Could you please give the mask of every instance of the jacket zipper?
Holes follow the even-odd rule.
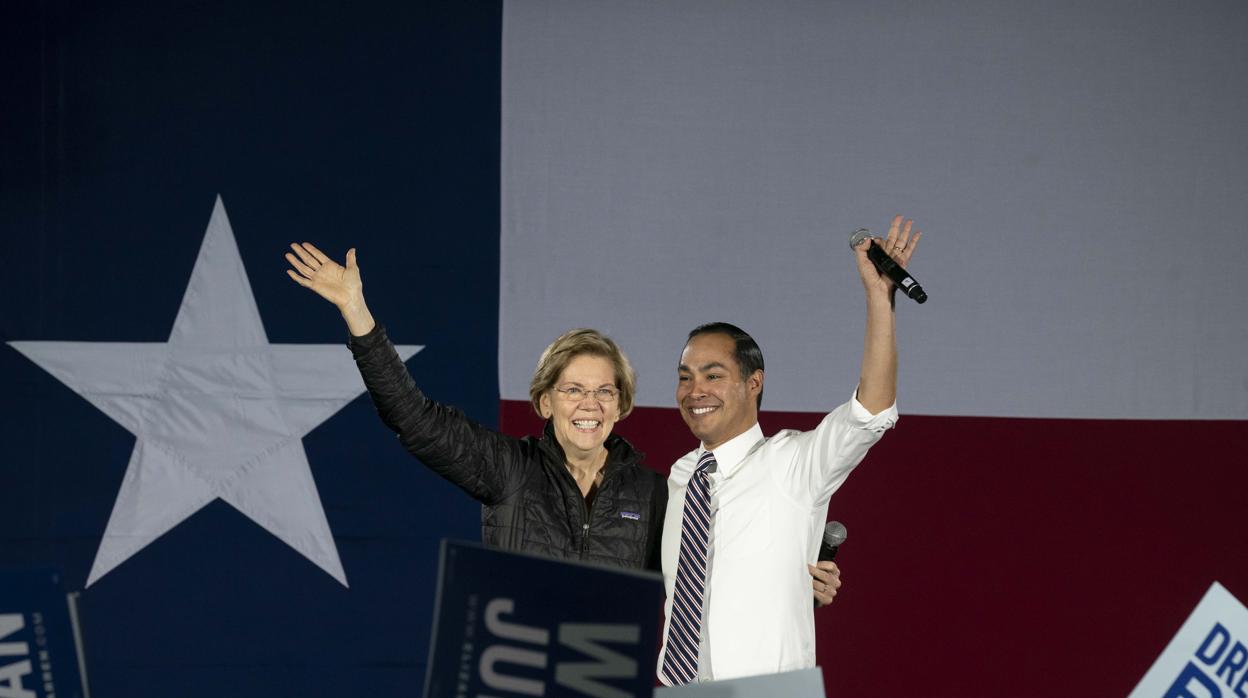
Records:
[[[585,554],[585,550],[590,529],[590,524],[592,512],[592,505],[586,504],[585,499],[582,495],[580,499],[585,517],[582,527],[582,532],[580,550],[580,558],[584,560]],[[607,482],[605,472],[603,482],[595,496],[593,501],[597,502],[599,497],[603,494]]]
[[[583,508],[584,516],[580,549],[580,558],[584,559],[590,527],[590,519],[592,507],[586,503],[584,496],[579,496]],[[598,494],[602,494],[600,489]],[[595,500],[598,498],[596,494]]]
[[[582,524],[580,545],[579,548],[579,558],[584,560],[588,536],[590,532],[590,519],[592,512],[592,507],[585,503],[585,498],[579,494],[579,487],[576,486],[575,480],[564,468],[563,471],[565,477],[571,482],[581,504],[584,516],[584,520]],[[605,472],[604,477],[603,485],[595,496],[595,501],[601,496],[606,484]],[[563,455],[561,451],[556,450],[552,450],[552,455],[556,453],[560,456]]]

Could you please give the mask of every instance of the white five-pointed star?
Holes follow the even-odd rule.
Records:
[[[268,342],[225,210],[218,197],[168,343],[59,342],[17,341],[10,344],[135,435],[137,441],[87,581],[88,586],[214,499],[221,498],[325,570],[346,587],[347,581],[309,467],[301,438],[365,390],[348,350],[341,345],[281,345]],[[424,347],[399,346],[404,361]]]

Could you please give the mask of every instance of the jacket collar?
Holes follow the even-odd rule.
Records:
[[[644,458],[644,454],[633,447],[631,443],[619,435],[613,432],[604,443],[608,453],[603,475],[616,468],[640,463]],[[547,450],[562,464],[566,463],[566,456],[555,434],[552,421],[548,419],[545,423],[540,443]]]

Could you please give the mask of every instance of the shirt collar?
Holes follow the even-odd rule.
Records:
[[[713,451],[719,474],[724,477],[732,477],[746,458],[764,438],[760,425],[756,422],[751,428],[722,444]],[[701,443],[696,454],[699,458],[707,451]]]

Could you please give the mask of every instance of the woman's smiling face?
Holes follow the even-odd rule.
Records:
[[[594,454],[603,446],[619,416],[619,396],[603,402],[593,391],[617,388],[615,372],[610,360],[602,356],[582,354],[573,358],[563,370],[553,388],[542,395],[540,402],[542,414],[551,420],[557,439],[567,458],[581,460]],[[571,399],[560,389],[579,388],[583,393],[580,399]]]

